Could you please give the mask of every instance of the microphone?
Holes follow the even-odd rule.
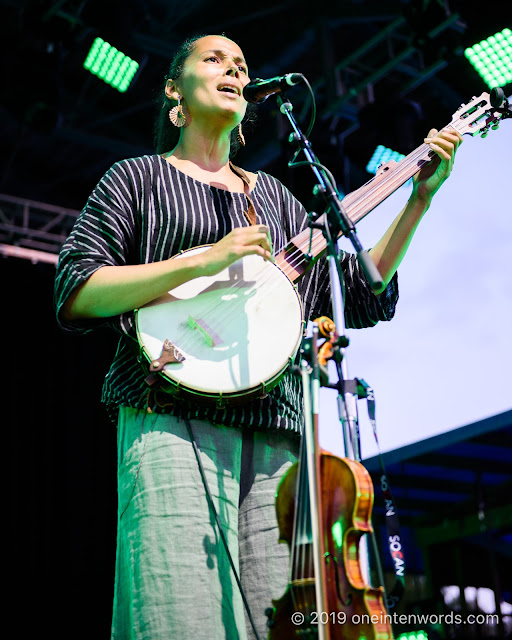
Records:
[[[243,90],[243,96],[247,102],[256,103],[260,103],[264,101],[271,95],[282,92],[302,81],[302,75],[297,73],[289,73],[283,76],[278,76],[265,80],[258,78],[248,83]]]

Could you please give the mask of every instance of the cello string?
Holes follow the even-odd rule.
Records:
[[[302,486],[302,466],[304,446],[304,440],[301,439],[299,458],[297,490],[297,497],[296,506],[294,514],[294,522],[291,545],[289,580],[291,599],[296,611],[298,604],[296,597],[296,590],[294,584],[295,580],[301,575],[298,571],[300,566],[299,562],[300,552],[299,542],[301,534]]]
[[[304,558],[304,547],[303,543],[304,529],[304,478],[305,444],[303,439],[301,443],[301,451],[299,471],[298,493],[297,498],[296,516],[297,524],[296,533],[294,541],[294,564],[293,579],[300,581],[304,576],[303,570]],[[302,600],[303,588],[293,589],[293,601],[296,609],[302,609]]]
[[[307,441],[305,439],[304,444],[304,453],[302,459],[302,472],[301,476],[302,498],[301,503],[302,507],[301,512],[301,537],[300,541],[302,553],[301,561],[300,576],[304,582],[301,590],[302,598],[302,612],[309,616],[316,608],[316,598],[311,596],[311,590],[315,593],[314,585],[316,578],[314,570],[314,546],[312,520],[313,516],[312,511],[312,504],[310,490],[310,471],[308,463]],[[305,380],[307,384],[312,383],[308,375]],[[310,580],[312,581],[312,588]]]
[[[300,466],[299,471],[299,484],[297,501],[298,519],[297,535],[294,542],[298,552],[295,562],[294,579],[300,581],[307,577],[306,573],[307,549],[304,543],[306,534],[307,514],[307,479],[306,452],[304,440],[302,441]],[[304,611],[306,604],[305,587],[303,582],[299,587],[293,591],[293,598],[294,604],[297,610]]]

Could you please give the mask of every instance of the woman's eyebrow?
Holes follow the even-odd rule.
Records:
[[[227,53],[223,50],[218,50],[211,49],[203,52],[204,54],[209,53],[213,53],[219,56],[220,57],[230,57],[228,53]],[[240,56],[234,56],[232,59],[236,62],[241,62],[246,65],[248,65],[247,64],[244,58]]]

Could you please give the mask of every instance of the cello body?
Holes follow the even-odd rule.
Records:
[[[371,479],[365,467],[354,460],[338,457],[322,451],[319,458],[321,485],[321,506],[319,515],[324,538],[325,594],[324,611],[317,611],[315,581],[312,558],[313,546],[308,538],[307,525],[303,527],[299,520],[308,516],[296,514],[303,503],[297,489],[301,487],[299,476],[303,471],[299,462],[293,465],[281,481],[276,499],[276,508],[281,542],[288,542],[291,556],[290,581],[282,598],[272,601],[273,607],[267,611],[269,630],[267,640],[307,639],[318,638],[352,640],[389,640],[393,638],[390,623],[384,604],[382,587],[375,588],[366,584],[360,562],[359,543],[363,535],[373,532],[370,521],[373,504],[373,487]]]

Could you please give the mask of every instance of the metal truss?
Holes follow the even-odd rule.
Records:
[[[0,251],[1,255],[27,259],[33,262],[47,262],[56,264],[61,246],[69,234],[74,223],[80,212],[75,210],[7,195],[0,193]]]
[[[457,13],[447,13],[439,22],[425,31],[421,38],[411,39],[411,29],[404,17],[400,16],[383,25],[379,19],[381,26],[375,34],[345,58],[331,66],[330,77],[321,78],[316,86],[326,85],[328,98],[327,103],[321,114],[323,119],[340,118],[350,121],[356,121],[360,107],[374,101],[374,86],[393,73],[393,94],[399,100],[428,80],[449,63],[442,56],[426,62],[420,44],[432,47],[436,46],[435,39],[444,32],[450,30],[460,34],[465,31],[466,26]],[[370,23],[372,18],[366,18]]]

